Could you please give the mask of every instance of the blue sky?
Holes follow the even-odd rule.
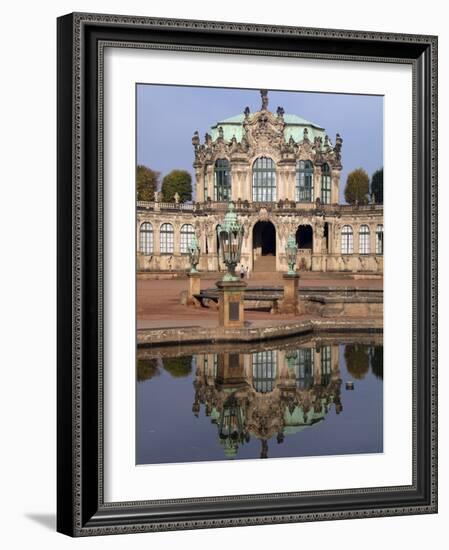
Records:
[[[194,182],[192,135],[198,129],[202,141],[206,132],[219,120],[241,113],[248,104],[252,112],[260,109],[260,91],[256,90],[139,84],[137,88],[137,163],[145,165],[161,173],[161,178],[173,169],[183,169],[190,172]],[[344,202],[343,195],[347,174],[354,169],[362,166],[371,176],[376,169],[383,167],[383,96],[376,96],[305,92],[286,92],[269,90],[269,109],[275,112],[278,105],[282,106],[286,113],[296,114],[325,128],[333,143],[336,132],[343,137],[342,162],[343,166],[340,189],[340,201]]]

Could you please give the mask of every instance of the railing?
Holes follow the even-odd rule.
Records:
[[[268,211],[283,212],[295,212],[295,213],[316,211],[328,214],[348,213],[372,211],[383,211],[383,204],[356,205],[336,204],[320,204],[319,206],[315,203],[303,203],[291,201],[265,202],[233,201],[237,211],[242,213],[249,212],[258,212],[265,207]],[[191,203],[157,202],[151,201],[137,201],[137,207],[142,209],[153,210],[168,210],[198,212],[225,212],[228,207],[228,203],[211,201]]]
[[[167,202],[141,201],[137,201],[137,207],[139,208],[155,210],[155,209],[166,210],[176,210],[193,211],[195,208],[195,204],[189,203],[175,203]]]

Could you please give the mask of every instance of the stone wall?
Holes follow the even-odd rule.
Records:
[[[383,209],[378,205],[374,207],[332,207],[308,210],[275,207],[268,205],[257,207],[253,205],[248,208],[237,208],[239,219],[244,227],[244,235],[241,262],[252,271],[254,264],[254,228],[258,221],[273,223],[276,236],[276,270],[284,273],[287,269],[285,249],[288,236],[296,234],[300,226],[308,226],[312,227],[313,241],[312,248],[298,249],[297,269],[321,272],[383,273],[383,254],[376,254],[376,235],[377,227],[383,224]],[[225,210],[220,203],[211,203],[206,206],[186,209],[174,204],[169,208],[157,203],[140,203],[137,212],[136,239],[137,243],[137,271],[184,271],[189,268],[188,254],[181,252],[181,233],[183,226],[189,225],[193,227],[201,248],[200,262],[198,267],[202,271],[217,271],[225,269],[219,256],[217,246],[217,229],[224,219]],[[161,253],[161,227],[165,224],[170,224],[173,229],[173,247],[171,253]],[[152,224],[152,240],[151,253],[145,254],[140,245],[140,231],[144,222]],[[342,254],[342,230],[343,226],[351,226],[353,233],[353,251],[349,254]],[[359,232],[362,225],[369,227],[369,253],[361,254],[359,244]]]

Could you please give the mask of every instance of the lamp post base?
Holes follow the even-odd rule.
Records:
[[[201,290],[201,276],[199,272],[189,272],[187,275],[189,280],[189,284],[186,305],[191,306],[200,307],[200,304],[196,296],[200,294]]]
[[[244,326],[244,295],[247,284],[241,280],[231,281],[225,281],[223,280],[216,283],[216,285],[219,291],[219,326],[227,328],[240,328]]]
[[[299,276],[297,273],[291,274],[287,273],[283,275],[284,286],[284,290],[283,299],[279,302],[278,309],[278,313],[291,314],[296,314],[295,315],[300,313],[299,301],[298,296],[298,288]]]

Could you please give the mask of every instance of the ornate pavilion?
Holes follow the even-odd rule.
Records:
[[[321,126],[293,114],[285,113],[282,107],[269,111],[267,90],[261,90],[261,109],[252,114],[248,107],[240,114],[215,123],[202,141],[197,131],[192,137],[195,178],[195,203],[161,202],[157,192],[154,202],[137,202],[137,251],[139,271],[184,271],[189,267],[188,246],[194,234],[201,245],[200,271],[216,271],[224,269],[218,251],[217,229],[223,221],[228,202],[233,201],[244,230],[241,262],[252,271],[287,271],[285,245],[289,235],[295,235],[298,248],[297,269],[323,272],[360,272],[378,274],[383,272],[383,204],[353,205],[339,204],[340,175],[342,168],[342,138],[338,133],[332,141]]]

